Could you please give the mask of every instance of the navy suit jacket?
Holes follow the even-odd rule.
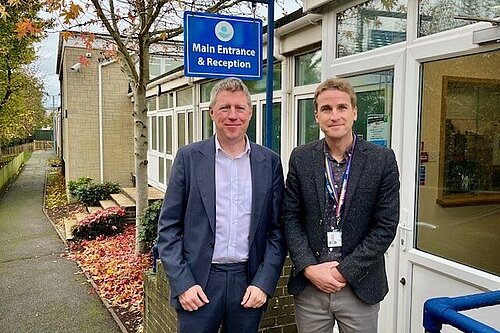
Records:
[[[365,303],[372,304],[380,302],[388,292],[384,255],[395,236],[399,219],[399,174],[393,150],[370,143],[358,137],[353,156],[341,226],[342,232],[342,251],[340,264],[338,268],[355,294]],[[291,294],[298,294],[310,283],[303,273],[305,267],[316,264],[326,240],[324,221],[325,203],[325,192],[324,139],[296,147],[291,153],[283,203],[283,215],[285,226],[285,234],[293,265],[288,285],[288,289]]]
[[[182,309],[177,299],[180,294],[196,284],[205,289],[208,280],[214,248],[216,227],[215,182],[215,136],[208,139],[185,146],[179,149],[176,156],[160,215],[158,231],[158,249],[171,289],[171,304],[178,309]],[[286,253],[285,241],[280,218],[283,191],[284,187],[282,166],[278,155],[269,149],[250,142],[250,158],[252,181],[252,201],[251,222],[249,239],[248,282],[272,296],[279,278]]]

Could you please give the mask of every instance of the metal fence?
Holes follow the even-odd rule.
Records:
[[[451,325],[463,332],[470,333],[498,333],[498,330],[458,312],[461,311],[496,305],[500,304],[500,290],[477,294],[455,297],[450,297],[432,298],[427,300],[424,305],[424,312],[423,323],[426,333],[437,333],[441,332],[443,324]]]

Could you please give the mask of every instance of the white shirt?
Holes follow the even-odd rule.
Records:
[[[216,155],[215,153],[216,215],[216,231],[214,251],[212,263],[233,263],[244,262],[248,260],[249,248],[249,237],[251,218],[252,194],[252,185],[250,161],[250,145],[247,136],[245,151],[233,158],[224,152],[216,135],[215,140]]]

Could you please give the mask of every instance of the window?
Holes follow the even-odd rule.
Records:
[[[147,109],[149,111],[155,111],[156,109],[156,96],[153,96],[146,99]]]
[[[166,173],[165,180],[165,184],[168,184],[168,182],[170,178],[172,166],[172,161],[170,159],[166,159],[168,160],[165,160],[165,169]]]
[[[150,67],[149,69],[150,73],[149,77],[150,79],[158,76],[161,75],[161,59],[159,58],[150,57]]]
[[[278,154],[280,154],[281,140],[281,102],[276,102],[272,104],[272,145],[270,148]],[[262,144],[265,145],[266,143],[266,104],[262,104]]]
[[[321,50],[317,50],[315,51],[301,55],[295,57],[295,86],[299,86],[322,82],[321,81]]]
[[[159,182],[163,184],[165,184],[165,160],[163,157],[159,157]]]
[[[350,8],[337,14],[337,57],[343,57],[388,45],[398,43],[406,40],[407,0],[391,1],[375,0],[371,0]]]
[[[151,140],[152,150],[157,150],[157,118],[156,116],[152,116],[151,119],[151,131],[152,135]]]
[[[252,94],[265,93],[267,85],[267,66],[264,66],[263,71],[263,78],[260,80],[245,80],[243,81],[248,88],[251,95]],[[281,63],[275,63],[273,67],[273,91],[281,90]]]
[[[158,150],[159,152],[163,153],[165,152],[164,145],[164,121],[165,117],[161,116],[159,116],[158,119],[158,141],[159,139]]]
[[[210,113],[208,109],[204,110],[202,110],[202,139],[205,139],[213,135],[213,122],[210,116]]]
[[[179,113],[177,114],[178,124],[177,132],[178,136],[178,147],[184,146],[186,144],[186,140],[185,138],[186,134],[186,130],[185,117],[186,119],[185,113]]]
[[[500,106],[500,50],[496,51],[429,62],[422,64],[420,145],[418,171],[418,197],[416,235],[416,247],[421,250],[466,265],[495,274],[500,276],[500,262],[497,257],[500,252]]]
[[[440,174],[442,189],[439,194],[438,203],[444,206],[451,205],[463,204],[500,202],[500,116],[499,112],[500,98],[500,80],[457,77],[444,76],[443,81],[443,94],[442,117],[444,121],[441,128],[442,166]]]
[[[210,97],[211,92],[217,81],[215,80],[207,82],[201,84],[200,87],[200,101],[201,103],[210,102],[211,95]]]
[[[366,140],[386,147],[390,147],[391,120],[392,112],[392,102],[394,74],[394,70],[387,70],[348,78],[356,93],[357,99],[357,108],[358,112],[357,119],[353,127],[355,132]]]
[[[298,100],[298,120],[297,141],[297,145],[301,145],[319,139],[319,126],[317,125],[315,120],[313,98],[307,98]]]
[[[173,93],[162,93],[159,97],[159,108],[160,110],[170,108],[172,108],[174,103],[173,102]]]
[[[172,117],[173,116],[169,115],[167,116],[166,117],[166,129],[165,133],[166,141],[166,151],[164,151],[168,154],[172,154],[173,153],[172,134]]]
[[[190,87],[185,89],[177,91],[177,98],[176,105],[177,107],[182,106],[191,105],[193,104],[192,93],[192,88]]]
[[[256,117],[257,119],[256,110],[256,105],[253,105],[252,108],[252,116],[250,120],[248,129],[247,130],[247,135],[250,141],[255,142],[257,142],[257,136]]]
[[[498,0],[421,0],[419,3],[419,36],[425,36],[439,32],[449,30],[476,22],[457,19],[453,18],[458,15],[471,16],[487,18],[494,18],[500,16],[500,8]]]
[[[188,119],[187,117],[188,123],[188,143],[193,143],[194,130],[193,115],[193,111],[188,111]]]

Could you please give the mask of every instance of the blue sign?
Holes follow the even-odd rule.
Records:
[[[262,21],[258,19],[185,11],[184,16],[184,68],[185,76],[212,77],[218,78],[231,76],[243,79],[261,79],[263,75],[262,66]]]

